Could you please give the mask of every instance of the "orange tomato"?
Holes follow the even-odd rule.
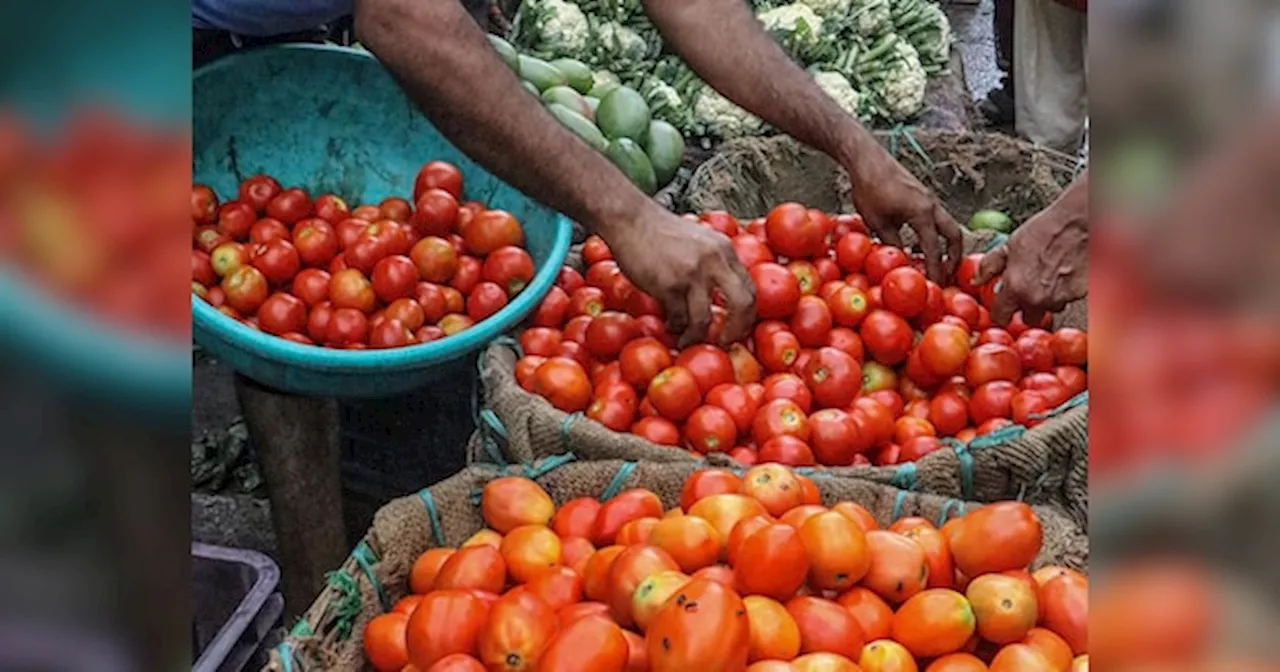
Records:
[[[990,665],[990,672],[1057,672],[1053,666],[1037,649],[1025,644],[1013,644],[1004,647],[997,653]]]
[[[1088,652],[1089,599],[1087,578],[1064,574],[1047,581],[1039,592],[1039,601],[1042,607],[1041,625],[1062,637],[1077,656]]]
[[[443,565],[456,550],[451,548],[438,548],[427,550],[416,559],[410,571],[409,581],[410,589],[414,594],[425,594],[433,590],[436,579]]]
[[[753,663],[747,667],[746,672],[795,672],[795,667],[790,663],[785,661],[775,660],[766,660]]]
[[[643,517],[624,524],[618,533],[615,543],[626,546],[649,543],[648,539],[652,530],[657,524],[659,519],[655,517]]]
[[[365,628],[363,639],[363,646],[366,657],[372,666],[380,672],[397,672],[409,662],[406,634],[409,616],[401,613],[391,612],[374,617]]]
[[[818,652],[801,656],[792,662],[792,668],[797,672],[861,672],[859,667],[851,659],[837,654],[825,652]]]
[[[1019,502],[1000,502],[987,505],[962,517],[950,531],[948,541],[955,564],[962,571],[970,577],[1028,567],[1039,553],[1042,541],[1042,526],[1029,505]]]
[[[735,583],[735,576],[733,571],[730,567],[723,565],[713,565],[713,566],[701,569],[693,574],[693,578],[698,579],[706,579],[716,581],[732,588]]]
[[[935,657],[961,651],[974,633],[976,625],[973,611],[964,596],[957,592],[947,589],[928,589],[907,600],[895,614],[891,630],[893,639],[904,645],[914,655],[922,658]]]
[[[488,672],[483,664],[472,656],[465,654],[453,654],[440,659],[425,672]],[[416,671],[421,669],[411,665],[401,671],[405,672]]]
[[[587,599],[594,601],[607,602],[609,593],[609,571],[613,562],[626,547],[616,545],[604,547],[596,551],[586,563],[583,573],[584,593]]]
[[[557,611],[557,617],[560,627],[563,628],[579,619],[596,615],[608,618],[609,610],[608,605],[598,602],[580,602],[562,608]]]
[[[409,619],[406,633],[409,661],[416,667],[422,670],[428,669],[442,658],[455,653],[470,654],[475,651],[479,634],[488,617],[489,608],[487,604],[468,590],[437,590],[425,596],[418,608]]]
[[[804,503],[803,487],[794,473],[788,467],[774,463],[756,465],[748,470],[742,480],[742,494],[752,497],[761,503],[770,515],[777,517]]]
[[[879,526],[869,511],[860,505],[852,502],[841,502],[832,507],[833,511],[840,513],[848,517],[856,523],[866,532],[879,529]]]
[[[640,489],[630,489],[620,493],[601,506],[593,526],[591,538],[598,547],[614,544],[617,536],[623,525],[633,520],[646,517],[658,518],[663,515],[661,500],[651,491]]]
[[[736,565],[743,542],[756,532],[774,523],[766,514],[761,514],[742,519],[733,527],[728,537],[726,545],[726,557],[730,565]]]
[[[729,471],[721,469],[709,469],[696,471],[689,476],[683,484],[680,499],[680,507],[686,511],[703,498],[718,494],[736,494],[741,492],[742,482],[741,478]]]
[[[944,536],[933,524],[923,518],[909,517],[897,521],[888,529],[915,540],[924,549],[929,570],[929,576],[926,584],[928,588],[952,588],[954,584],[954,567],[950,549]]]
[[[627,642],[628,654],[628,658],[625,669],[626,672],[648,672],[649,668],[648,656],[646,644],[642,636],[628,630],[623,630],[622,633]]]
[[[1008,644],[1022,640],[1036,624],[1038,614],[1036,594],[1028,585],[1019,579],[1001,574],[986,574],[973,578],[965,593],[976,619],[978,634],[985,640],[998,644]]]
[[[647,628],[649,624],[665,604],[668,599],[690,582],[691,578],[682,572],[674,570],[665,570],[651,574],[638,585],[631,598],[631,611],[635,623],[642,632]]]
[[[581,576],[571,568],[561,566],[552,568],[539,574],[525,585],[528,590],[541,599],[555,611],[580,601],[583,595],[583,582]]]
[[[899,643],[886,639],[882,639],[869,642],[863,647],[858,663],[863,672],[917,672],[918,668],[912,655]]]
[[[708,520],[722,537],[727,539],[738,521],[751,516],[768,514],[763,505],[754,498],[739,494],[716,494],[701,499],[688,509],[688,514]]]
[[[555,513],[555,507],[549,495],[536,483],[529,479],[518,477],[502,477],[489,482],[482,491],[481,505],[482,515],[490,527],[502,535],[522,525],[547,525]]]
[[[579,619],[563,627],[550,641],[541,656],[538,672],[622,672],[629,659],[629,650],[627,640],[619,626],[601,615],[591,615]]]
[[[835,602],[815,597],[797,597],[785,604],[788,611],[796,621],[801,633],[801,649],[803,653],[827,652],[837,654],[852,660],[859,657],[866,638],[858,623],[848,611]]]
[[[722,555],[724,548],[724,542],[721,536],[709,522],[699,517],[682,515],[663,519],[658,522],[649,533],[648,543],[664,550],[676,561],[682,571],[693,572],[716,563]]]
[[[399,613],[410,616],[420,603],[423,595],[411,594],[399,600],[393,606],[391,612]]]
[[[799,628],[794,619],[781,603],[763,596],[749,596],[742,598],[747,610],[750,634],[750,648],[749,661],[756,661],[774,659],[788,661],[799,655],[801,643]]]
[[[804,583],[810,567],[806,549],[798,531],[787,525],[771,524],[748,536],[740,545],[734,567],[738,590],[744,595],[762,595],[779,600],[786,600],[794,596]]]
[[[1032,573],[1032,578],[1035,584],[1037,591],[1046,583],[1050,580],[1060,575],[1065,574],[1082,578],[1084,575],[1074,570],[1067,567],[1055,565],[1041,567],[1041,568]]]
[[[589,538],[601,505],[595,498],[585,497],[568,501],[557,510],[552,519],[551,524],[552,529],[562,538],[575,537]]]
[[[751,640],[746,608],[741,598],[730,588],[714,581],[699,579],[690,582],[672,598],[652,622],[646,634],[646,642],[652,672],[726,672],[743,670],[746,666]]]
[[[490,529],[483,529],[470,536],[459,548],[468,548],[478,546],[490,546],[496,549],[499,548],[502,540],[502,535],[495,531]]]
[[[1072,651],[1066,641],[1051,631],[1039,627],[1030,629],[1021,643],[1026,644],[1035,649],[1048,660],[1055,669],[1064,672],[1070,668],[1073,658]]]
[[[926,668],[925,672],[988,672],[988,666],[974,655],[967,653],[954,653],[936,659]]]
[[[555,611],[528,589],[509,592],[490,608],[488,621],[480,631],[477,644],[480,659],[491,671],[504,672],[535,671],[542,652],[556,631]]]
[[[552,568],[559,565],[562,551],[560,539],[550,528],[543,525],[529,525],[516,528],[505,536],[499,549],[508,573],[515,582],[526,583]]]
[[[923,590],[927,584],[929,569],[924,549],[917,541],[890,531],[874,530],[865,534],[871,560],[870,567],[862,582],[866,586],[891,603],[900,603]]]
[[[850,588],[865,576],[870,567],[871,559],[864,533],[858,525],[844,515],[832,511],[818,514],[808,519],[800,528],[800,537],[809,557],[809,584],[817,589],[838,591]]]
[[[499,594],[506,582],[506,566],[498,549],[487,545],[482,545],[462,549],[451,555],[442,566],[434,583],[434,590],[461,589],[473,589]]]
[[[861,587],[854,587],[837,598],[837,603],[846,608],[858,623],[867,640],[886,639],[890,634],[893,617],[893,610],[885,601],[869,589]]]
[[[667,570],[678,570],[678,566],[672,557],[661,549],[648,545],[639,545],[624,548],[611,565],[608,576],[608,597],[606,601],[610,606],[610,614],[620,626],[629,627],[634,623],[632,611],[632,597],[641,583],[652,574]]]
[[[821,494],[813,480],[803,475],[795,474],[801,485],[803,496],[802,501],[803,505],[820,506],[822,503]]]
[[[810,518],[816,515],[830,510],[820,505],[808,505],[806,504],[792,509],[779,518],[779,522],[800,529],[803,524]]]
[[[1025,585],[1032,591],[1038,595],[1039,590],[1039,586],[1035,581],[1030,572],[1024,569],[1018,570],[1010,570],[1000,573],[1001,575],[1013,578],[1021,582]]]
[[[581,575],[586,563],[596,550],[589,540],[581,537],[561,538],[561,563],[572,568]]]

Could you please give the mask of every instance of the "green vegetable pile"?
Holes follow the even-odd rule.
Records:
[[[509,42],[491,34],[490,41],[494,48],[520,77],[526,90],[539,97],[550,113],[566,127],[620,168],[639,188],[651,195],[672,181],[683,159],[685,144],[681,132],[669,122],[654,118],[649,104],[638,90],[622,84],[617,76],[606,71],[596,72],[580,60],[564,57],[549,61],[533,55],[519,53]],[[542,28],[572,41],[572,34],[565,35],[561,24]]]
[[[947,17],[936,0],[748,0],[760,21],[793,58],[809,70],[820,86],[848,112],[875,126],[891,126],[911,120],[921,112],[928,78],[944,73],[950,62],[952,35]],[[611,73],[618,81],[638,91],[650,108],[651,114],[707,148],[716,141],[771,132],[768,126],[706,86],[679,58],[668,53],[660,36],[644,13],[641,0],[524,0],[513,22],[510,39],[522,52],[547,60],[574,58],[594,70]]]

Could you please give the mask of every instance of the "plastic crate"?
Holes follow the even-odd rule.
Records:
[[[193,615],[192,622],[193,672],[232,672],[257,667],[267,660],[267,652],[278,638],[284,604],[282,595],[277,591],[280,570],[272,559],[258,552],[197,543],[192,544]]]

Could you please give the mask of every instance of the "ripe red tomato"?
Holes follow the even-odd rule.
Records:
[[[401,223],[408,223],[412,213],[412,206],[405,199],[397,197],[390,197],[379,202],[379,212],[382,219],[395,221]]]
[[[258,218],[254,209],[250,204],[239,201],[230,201],[219,207],[217,211],[216,222],[217,231],[228,239],[233,240],[244,240],[248,235],[252,227]]]
[[[334,194],[323,194],[314,201],[314,208],[315,217],[319,218],[334,226],[350,216],[350,208],[344,200]]]
[[[1049,398],[1041,392],[1033,390],[1023,390],[1015,393],[1011,402],[1011,410],[1013,423],[1029,427],[1033,427],[1043,422],[1043,418],[1033,417],[1036,415],[1046,413],[1054,408]]]
[[[1063,382],[1070,398],[1084,391],[1087,387],[1087,374],[1080,368],[1073,366],[1060,366],[1055,368],[1054,373]]]
[[[223,278],[221,288],[225,294],[227,306],[244,315],[253,315],[266,299],[269,291],[267,278],[257,268],[247,265],[242,265]]]
[[[397,319],[385,318],[370,329],[368,344],[370,348],[380,349],[402,347],[416,342],[412,331]]]
[[[764,404],[758,412],[752,426],[752,435],[758,446],[762,446],[770,439],[779,436],[792,436],[802,441],[807,441],[810,434],[807,417],[804,411],[792,401],[787,399],[775,399]]]
[[[354,244],[346,248],[343,253],[343,258],[349,268],[353,268],[370,275],[378,262],[392,253],[388,245],[385,237],[379,235],[383,230],[380,223],[370,225]]]
[[[477,322],[484,320],[496,313],[507,305],[507,294],[499,285],[489,282],[482,282],[477,284],[467,300],[467,314]]]
[[[944,322],[939,322],[928,327],[924,332],[916,350],[919,354],[919,360],[924,372],[936,378],[946,378],[963,372],[970,350],[969,334],[957,326]]]
[[[394,301],[385,309],[384,313],[387,319],[399,320],[404,327],[412,332],[419,330],[425,323],[425,311],[417,301],[411,298],[402,298]]]
[[[500,210],[487,210],[475,216],[463,233],[463,237],[469,250],[476,255],[487,255],[500,248],[508,246],[524,246],[524,236],[520,223],[510,213]]]
[[[578,362],[564,357],[553,357],[546,360],[536,371],[534,377],[534,392],[548,400],[553,406],[567,413],[582,411],[586,409],[591,400],[591,385],[586,372]]]
[[[634,424],[631,431],[637,435],[659,445],[678,446],[681,440],[680,431],[674,423],[662,417],[643,417]]]
[[[828,302],[834,323],[844,327],[856,328],[862,323],[871,309],[869,298],[863,290],[851,286],[847,286],[838,290]]]
[[[351,308],[335,308],[329,318],[324,341],[330,345],[341,346],[365,343],[368,335],[369,325],[366,315],[359,310]]]
[[[569,295],[561,287],[553,285],[543,299],[534,315],[532,323],[536,326],[559,328],[563,326],[569,310]]]
[[[273,198],[281,192],[281,186],[278,181],[268,175],[254,175],[241,182],[238,191],[239,200],[252,206],[256,212],[262,212]]]
[[[777,373],[789,371],[799,356],[801,346],[796,336],[789,331],[783,330],[769,333],[763,340],[756,340],[756,353],[761,363],[771,372]]]
[[[605,311],[605,296],[603,290],[596,287],[584,286],[571,293],[568,313],[571,318],[581,316],[596,317]]]
[[[726,451],[734,447],[738,433],[737,424],[729,412],[717,406],[711,405],[704,405],[695,409],[689,416],[684,427],[684,438],[692,449],[702,454]]]
[[[937,437],[928,435],[916,435],[901,444],[898,460],[902,462],[914,462],[935,451],[941,449],[944,445]]]
[[[812,393],[800,376],[792,373],[777,373],[770,376],[763,381],[763,395],[760,403],[766,403],[775,399],[787,399],[794,402],[807,414],[812,409]]]
[[[783,203],[772,209],[766,217],[765,226],[766,237],[771,247],[782,255],[795,259],[808,257],[818,252],[822,246],[825,233],[820,223],[810,217],[808,209],[797,203]]]
[[[881,282],[882,298],[887,309],[904,317],[913,317],[922,313],[927,305],[928,293],[927,280],[922,273],[908,266],[901,266],[888,271]]]
[[[482,276],[485,280],[495,283],[505,288],[509,296],[514,296],[524,289],[532,279],[535,273],[534,263],[527,251],[517,247],[509,246],[497,249],[487,257],[483,265]]]
[[[1034,325],[1029,325],[1025,322],[1021,311],[1017,311],[1013,315],[1007,328],[1010,333],[1017,339],[1024,331],[1031,327],[1035,327],[1047,330],[1052,328],[1053,317],[1050,313],[1045,313],[1038,324]]]
[[[1035,391],[1045,396],[1051,407],[1055,407],[1063,403],[1073,396],[1060,378],[1055,374],[1043,372],[1036,372],[1023,378],[1018,385],[1020,389]]]
[[[206,253],[210,253],[219,246],[227,242],[232,242],[230,238],[219,232],[215,227],[209,226],[204,226],[196,229],[193,235],[193,242],[199,250]]]
[[[790,270],[776,263],[766,262],[750,267],[749,272],[756,289],[757,314],[760,319],[781,319],[789,317],[795,310],[801,296],[800,284]]]
[[[955,284],[961,291],[972,296],[978,295],[980,288],[972,282],[978,271],[983,254],[970,254],[963,256],[957,267],[955,274]]]
[[[308,315],[306,305],[298,298],[288,293],[278,292],[265,299],[257,314],[260,328],[264,331],[276,335],[282,335],[289,332],[301,331],[306,325]]]
[[[929,402],[929,419],[940,435],[946,436],[954,436],[968,425],[968,419],[969,404],[967,400],[954,392],[940,393]]]
[[[437,325],[446,336],[450,336],[475,326],[475,320],[469,316],[462,314],[452,313],[443,317]]]
[[[1018,390],[1014,383],[1003,380],[996,380],[981,385],[975,388],[969,403],[969,414],[974,424],[980,426],[994,418],[1008,418],[1012,416],[1012,401]]]
[[[398,299],[412,296],[420,279],[418,271],[413,261],[408,257],[400,255],[392,255],[379,260],[374,267],[371,280],[375,294],[381,301],[389,303]]]
[[[912,415],[904,415],[895,420],[894,442],[900,445],[904,445],[913,438],[920,436],[936,436],[936,430],[928,420]]]
[[[475,257],[464,255],[458,259],[458,268],[453,277],[448,284],[466,296],[472,294],[482,279],[482,263]]]
[[[912,345],[913,333],[909,324],[900,316],[885,310],[876,309],[869,313],[861,326],[860,335],[866,348],[874,358],[885,364],[891,365],[900,363],[906,360]]]
[[[240,266],[245,265],[249,262],[249,251],[240,243],[228,241],[216,247],[207,258],[212,271],[219,277],[225,277]]]
[[[676,365],[687,369],[694,377],[701,393],[705,394],[718,385],[735,382],[733,363],[725,351],[715,346],[707,344],[698,344],[685,349],[676,359]]]
[[[860,362],[865,359],[865,353],[863,344],[861,338],[853,330],[843,327],[839,327],[832,330],[829,336],[827,345],[843,351],[848,354],[856,360]]]
[[[871,445],[876,445],[893,440],[895,412],[875,398],[869,397],[858,397],[853,404],[854,412],[850,415],[857,421],[861,415],[862,421],[859,427],[866,430],[865,434],[869,435]]]
[[[210,286],[217,282],[218,277],[211,263],[210,255],[200,250],[192,249],[192,271],[191,280],[205,286]]]
[[[841,237],[836,244],[836,260],[843,271],[848,274],[861,272],[868,257],[872,251],[872,240],[866,235],[859,232],[851,232]]]
[[[646,389],[654,376],[673,363],[667,348],[657,340],[651,337],[644,337],[626,343],[619,354],[620,375],[624,381],[638,389]]]
[[[592,356],[603,361],[616,359],[624,346],[639,333],[638,325],[633,317],[624,313],[607,310],[591,320],[587,327],[585,345]]]
[[[817,269],[812,263],[802,260],[794,260],[789,262],[786,266],[796,278],[802,296],[816,295],[821,286],[822,282],[821,278]]]
[[[431,161],[422,166],[415,178],[413,194],[415,203],[430,189],[441,189],[449,193],[457,200],[462,199],[463,187],[463,177],[460,171],[452,164],[442,161]]]
[[[869,444],[849,414],[841,410],[832,408],[818,411],[809,417],[811,448],[818,463],[830,466],[846,466],[852,463],[853,457],[869,448]]]
[[[327,333],[328,325],[333,313],[332,303],[326,300],[319,303],[312,308],[308,316],[307,325],[307,332],[310,336],[312,340],[318,343],[325,343],[327,340]]]
[[[740,230],[740,224],[734,216],[727,212],[720,210],[708,211],[699,215],[699,220],[705,223],[710,228],[721,233],[730,238],[737,236]]]
[[[982,330],[978,335],[975,345],[983,345],[987,343],[994,343],[1007,346],[1014,346],[1015,340],[1006,330],[997,327],[993,327]]]
[[[726,383],[715,386],[706,395],[705,402],[709,405],[716,406],[728,412],[733,419],[739,434],[744,435],[750,432],[751,426],[760,405],[742,385]]]
[[[433,283],[423,281],[418,283],[415,288],[414,300],[422,307],[424,315],[424,323],[436,324],[446,313],[452,312],[447,305],[443,288]]]
[[[323,219],[313,218],[299,222],[292,235],[292,243],[297,250],[302,263],[307,266],[316,267],[326,267],[338,252],[340,240],[337,233],[329,223]]]
[[[630,404],[620,400],[596,397],[586,411],[587,416],[614,431],[621,432],[627,431],[631,426],[635,417],[636,405],[634,398],[634,391],[632,391],[633,398]],[[624,385],[629,390],[631,389]]]
[[[916,319],[917,324],[923,328],[938,322],[946,317],[946,307],[942,287],[931,281],[926,281],[926,298],[925,307]]]
[[[701,404],[702,396],[696,379],[690,371],[680,366],[672,366],[658,373],[649,384],[647,398],[661,415],[673,421],[680,421],[685,419]]]
[[[740,235],[731,241],[736,254],[744,267],[749,269],[759,263],[776,263],[776,256],[766,243],[757,237],[750,235]]]
[[[817,296],[802,296],[790,321],[790,327],[802,346],[808,348],[817,348],[826,344],[833,325],[833,316],[827,303]]]
[[[438,237],[426,236],[414,245],[409,255],[422,279],[428,282],[437,283],[448,283],[458,271],[460,263],[457,251],[448,241]]]
[[[808,443],[794,436],[788,435],[779,435],[770,439],[761,445],[756,455],[757,461],[761,463],[775,463],[796,467],[813,466],[817,463],[812,449]]]
[[[370,282],[358,269],[346,269],[330,276],[329,297],[335,309],[344,308],[351,308],[366,313],[372,312],[376,306],[376,295]]]
[[[292,294],[302,300],[308,307],[312,307],[328,299],[329,285],[331,278],[330,274],[320,269],[309,268],[301,271],[294,277],[290,290]]]
[[[979,346],[971,351],[965,365],[965,377],[971,387],[976,387],[994,380],[1016,381],[1022,376],[1022,368],[1019,355],[1010,347],[992,343]]]
[[[343,220],[334,226],[334,230],[338,237],[340,249],[345,249],[351,247],[370,226],[372,222],[353,217]]]
[[[896,268],[907,266],[910,261],[906,254],[899,248],[887,245],[881,245],[871,250],[865,260],[864,265],[867,278],[872,285],[881,285],[888,272]]]
[[[192,187],[190,198],[190,207],[193,223],[197,225],[212,225],[216,223],[217,219],[218,200],[216,195],[209,186],[195,183]]]
[[[370,205],[362,205],[354,209],[351,214],[351,218],[362,220],[367,223],[371,223],[378,220],[383,219],[380,209],[376,206]]]
[[[1056,362],[1060,366],[1084,367],[1087,363],[1088,347],[1088,337],[1086,332],[1075,328],[1063,327],[1052,334],[1052,348]]]
[[[278,220],[269,217],[257,220],[251,227],[249,233],[249,238],[251,242],[261,244],[277,239],[284,240],[290,240],[290,231],[288,226]]]
[[[813,392],[813,396],[819,408],[847,408],[860,391],[862,380],[861,368],[855,359],[843,351],[830,347],[819,348],[805,367],[804,378]]]
[[[1053,350],[1053,337],[1046,331],[1036,328],[1032,328],[1024,331],[1015,341],[1014,350],[1018,353],[1023,371],[1051,371],[1054,367],[1056,362]]]
[[[433,236],[442,237],[453,233],[459,210],[458,202],[452,194],[442,189],[433,188],[425,191],[416,200],[416,208],[409,221],[414,230],[421,236]]]
[[[312,215],[313,205],[306,192],[298,188],[290,188],[282,191],[271,199],[266,206],[266,214],[270,217],[278,220],[287,225],[291,225]]]
[[[977,301],[971,296],[952,288],[948,288],[942,292],[947,314],[962,318],[970,330],[980,329],[980,307]]]
[[[526,356],[534,355],[546,357],[552,357],[562,341],[562,335],[558,330],[542,327],[536,327],[525,330],[519,338],[521,349]]]

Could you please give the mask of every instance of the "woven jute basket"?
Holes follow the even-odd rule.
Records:
[[[666,507],[676,506],[684,479],[702,466],[695,463],[641,463],[612,460],[581,462],[566,454],[527,466],[498,467],[479,464],[418,493],[392,501],[377,512],[372,527],[344,565],[330,575],[330,581],[263,670],[278,672],[298,670],[366,670],[360,635],[368,622],[408,593],[408,573],[418,555],[432,547],[456,547],[485,526],[478,503],[479,492],[487,482],[502,475],[524,475],[538,481],[558,505],[577,497],[592,496],[604,500],[627,488],[647,488],[658,495]],[[981,504],[908,491],[863,480],[818,475],[813,479],[827,505],[850,500],[866,507],[883,527],[902,517],[919,516],[940,524]],[[1052,564],[1087,570],[1089,541],[1083,530],[1055,506],[1034,506],[1043,528],[1043,547],[1033,567]]]
[[[1083,526],[1087,520],[1088,409],[1087,392],[1049,413],[1049,419],[1032,429],[1013,427],[934,453],[913,464],[893,467],[860,467],[833,469],[834,473],[950,497],[986,501],[1015,498],[1059,506]],[[1019,222],[1047,206],[1072,177],[1073,162],[1062,156],[1001,135],[941,132],[881,135],[905,165],[935,190],[957,218],[967,218],[973,211],[988,207],[1002,209]],[[519,386],[513,372],[519,353],[514,341],[506,339],[494,343],[479,359],[485,397],[480,426],[487,438],[477,458],[497,464],[522,463],[571,451],[583,459],[616,459],[661,462],[697,462],[699,456],[648,442],[638,436],[616,433],[578,414],[567,415]],[[851,211],[848,177],[832,160],[785,137],[730,142],[695,172],[686,191],[676,200],[686,211],[723,209],[743,218],[761,216],[777,202],[797,201],[832,212]],[[986,251],[1003,241],[1003,235],[985,231],[965,236],[965,252]],[[1057,317],[1057,326],[1087,327],[1087,305],[1081,300]],[[906,229],[903,237],[910,243],[911,231]]]

